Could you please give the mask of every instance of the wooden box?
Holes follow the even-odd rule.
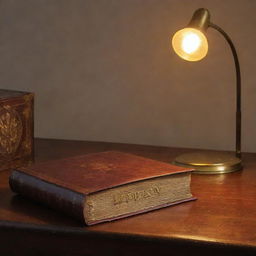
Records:
[[[33,149],[34,123],[33,119],[34,99],[34,93],[5,90],[0,89],[0,171],[6,169],[13,168],[26,165],[33,161]]]

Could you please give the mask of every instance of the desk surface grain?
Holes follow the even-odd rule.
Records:
[[[65,255],[95,255],[104,253],[104,255],[141,255],[145,253],[149,255],[157,254],[162,255],[182,255],[204,253],[211,255],[236,255],[256,255],[256,154],[248,153],[243,155],[243,171],[228,174],[216,175],[192,175],[192,192],[198,200],[107,223],[86,227],[80,223],[55,211],[16,195],[9,190],[8,179],[10,171],[0,171],[0,251],[14,255],[28,254],[61,253]],[[35,161],[37,162],[108,150],[117,150],[131,153],[170,163],[179,154],[192,151],[187,149],[125,144],[98,142],[69,141],[45,139],[35,139]]]

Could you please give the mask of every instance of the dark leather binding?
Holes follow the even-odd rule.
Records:
[[[88,223],[84,218],[83,213],[85,197],[90,194],[127,184],[139,181],[160,177],[185,173],[192,171],[182,167],[175,166],[165,163],[125,153],[113,151],[104,152],[85,155],[35,164],[31,166],[14,170],[11,175],[9,181],[11,189],[15,192],[45,204],[52,208],[57,209],[84,221],[89,225],[120,218],[164,207],[173,204],[195,199],[193,197],[177,202],[171,203],[167,205],[162,205],[149,209],[145,209],[141,211],[128,214],[109,219],[105,219],[91,223]]]
[[[83,211],[85,195],[79,193],[51,183],[42,180],[22,172],[18,171],[13,171],[9,179],[9,184],[13,192],[20,194],[31,199],[42,203],[50,207],[50,208],[58,210],[81,221],[84,221]]]

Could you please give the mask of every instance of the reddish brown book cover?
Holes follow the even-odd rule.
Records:
[[[190,191],[190,170],[158,161],[130,154],[114,151],[103,152],[90,154],[58,160],[35,164],[29,167],[21,168],[14,170],[11,175],[9,180],[11,189],[15,192],[30,198],[41,202],[51,207],[59,210],[84,221],[89,225],[120,218],[160,208],[194,199]]]

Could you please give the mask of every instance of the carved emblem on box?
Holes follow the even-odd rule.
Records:
[[[12,110],[10,106],[6,106],[4,107],[0,107],[0,153],[2,157],[7,158],[11,156],[15,153],[17,149],[20,144],[22,133],[23,128],[22,123],[22,121],[18,113],[13,108]]]
[[[0,170],[19,167],[20,166],[25,166],[33,160],[33,106],[34,94],[26,92],[21,92],[5,90],[0,89]]]

